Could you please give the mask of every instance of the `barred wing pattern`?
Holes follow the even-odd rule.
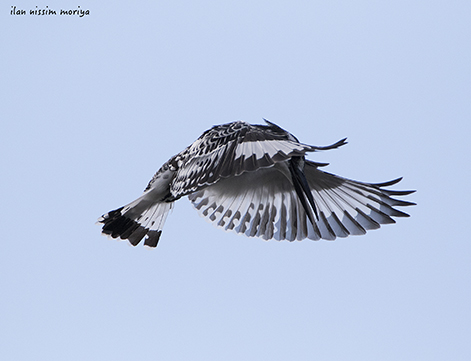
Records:
[[[178,172],[169,190],[176,199],[189,194],[201,188],[215,183],[222,179],[241,175],[245,172],[250,172],[269,167],[297,156],[303,157],[308,152],[338,148],[345,144],[345,138],[334,144],[323,147],[318,147],[300,143],[294,136],[272,123],[265,120],[270,126],[255,126],[242,122],[237,122],[213,127],[173,160],[177,163]]]
[[[217,226],[226,230],[244,234],[250,237],[260,237],[264,239],[289,240],[301,240],[307,238],[314,240],[324,239],[333,240],[337,237],[365,234],[367,230],[379,228],[381,224],[396,223],[392,217],[407,217],[409,215],[392,207],[397,206],[407,206],[415,204],[391,197],[410,194],[414,191],[393,191],[382,188],[399,182],[401,178],[388,182],[376,184],[369,184],[346,179],[319,170],[314,162],[306,162],[305,173],[318,213],[315,222],[311,223],[298,195],[294,189],[289,179],[275,168],[271,168],[252,173],[245,173],[239,177],[224,180],[210,187],[197,191],[188,197],[201,215]]]

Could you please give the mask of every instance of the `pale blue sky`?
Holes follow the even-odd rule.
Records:
[[[469,235],[469,211],[471,84],[471,2],[463,1],[238,1],[89,1],[9,2],[0,7],[0,120],[0,156],[2,188],[0,274],[0,355],[7,360],[471,360],[471,241]],[[213,125],[238,120],[260,123],[264,117],[278,124],[307,144],[326,145],[348,136],[349,145],[333,151],[310,155],[310,159],[332,163],[326,170],[358,181],[377,182],[406,177],[395,189],[418,189],[409,199],[419,204],[407,210],[412,217],[363,236],[329,241],[278,242],[247,238],[218,230],[197,215],[186,198],[179,201],[167,221],[159,246],[152,251],[103,238],[95,221],[102,214],[137,198],[159,166]],[[90,16],[10,16],[11,4],[18,8],[89,9]]]

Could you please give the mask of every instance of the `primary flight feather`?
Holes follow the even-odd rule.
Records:
[[[328,164],[305,160],[306,153],[337,148],[347,143],[345,138],[325,148],[301,143],[292,134],[265,119],[267,125],[252,125],[241,121],[215,126],[205,132],[191,145],[165,163],[157,172],[147,186],[142,196],[127,205],[104,214],[98,221],[103,224],[102,233],[113,238],[127,239],[134,246],[144,239],[144,246],[157,247],[165,221],[175,201],[186,195],[199,213],[216,226],[252,237],[281,240],[323,239],[332,240],[338,237],[365,234],[367,230],[379,228],[381,224],[395,223],[394,217],[406,217],[410,216],[394,207],[415,205],[415,203],[397,199],[392,196],[403,196],[415,192],[389,190],[384,188],[398,183],[401,178],[382,183],[364,183],[340,177],[318,169]]]

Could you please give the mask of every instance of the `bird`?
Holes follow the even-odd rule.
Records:
[[[368,183],[356,181],[326,172],[320,168],[329,165],[305,159],[308,153],[339,148],[347,143],[345,138],[327,146],[314,146],[302,143],[293,135],[265,118],[265,125],[255,125],[240,121],[214,126],[181,152],[169,159],[154,175],[140,197],[126,205],[102,215],[97,223],[102,224],[102,235],[127,241],[135,247],[142,241],[147,248],[155,248],[159,242],[167,216],[177,200],[186,195],[200,215],[217,227],[250,237],[257,237],[267,240],[332,240],[353,235],[363,235],[369,230],[378,229],[383,224],[396,223],[394,217],[408,217],[410,215],[395,207],[410,206],[416,203],[395,198],[408,195],[416,190],[401,191],[384,188],[397,184],[403,177],[381,183]]]

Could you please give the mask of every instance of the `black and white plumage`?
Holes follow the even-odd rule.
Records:
[[[338,237],[365,234],[367,230],[379,228],[381,224],[395,223],[394,217],[408,217],[409,215],[393,207],[414,205],[415,203],[393,198],[393,196],[403,196],[415,192],[389,190],[384,188],[398,183],[402,178],[382,183],[372,184],[349,180],[318,169],[328,164],[305,160],[306,153],[337,148],[347,143],[345,138],[327,147],[317,147],[301,143],[291,134],[267,120],[267,125],[253,125],[240,121],[212,127],[205,132],[191,145],[164,164],[152,178],[141,197],[125,206],[103,215],[98,221],[103,224],[102,233],[113,238],[127,239],[135,247],[143,238],[145,246],[156,247],[167,216],[175,201],[187,195],[197,211],[216,226],[252,237],[281,240],[323,239],[332,240]]]

